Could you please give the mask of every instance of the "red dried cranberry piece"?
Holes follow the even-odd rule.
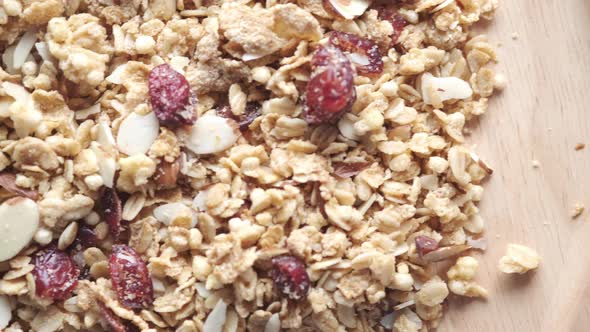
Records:
[[[117,240],[120,235],[122,230],[121,226],[122,212],[122,206],[121,201],[115,189],[104,186],[99,193],[100,197],[100,207],[102,216],[109,226],[109,230],[112,236]]]
[[[245,113],[240,116],[236,116],[231,110],[231,107],[227,105],[216,108],[216,114],[222,117],[234,120],[238,122],[240,131],[244,132],[244,131],[248,130],[249,125],[258,117],[261,115],[261,107],[259,103],[251,102],[246,105]]]
[[[395,10],[391,8],[383,8],[379,10],[379,18],[382,20],[387,20],[392,24],[393,28],[393,32],[391,36],[392,42],[392,46],[397,44],[399,38],[402,32],[407,25],[407,21]]]
[[[108,308],[102,303],[98,302],[101,314],[108,326],[112,332],[127,332],[129,331],[120,318],[117,316]]]
[[[237,118],[233,113],[230,106],[229,105],[225,105],[223,106],[217,107],[215,111],[217,116],[223,117],[229,119],[237,120]]]
[[[184,76],[167,64],[162,64],[152,69],[148,78],[148,85],[150,98],[153,109],[160,122],[167,125],[176,126],[184,124],[187,125],[193,124],[195,120],[194,112],[190,106],[190,85]]]
[[[427,236],[420,235],[415,238],[415,240],[416,248],[420,257],[422,257],[430,252],[434,251],[434,250],[438,249],[438,242],[432,238],[431,238]]]
[[[346,52],[349,52],[353,63],[354,63],[358,73],[368,75],[381,73],[383,70],[383,61],[377,44],[369,39],[358,36],[354,34],[337,31],[335,31],[330,34],[329,42],[333,45]]]
[[[312,74],[307,86],[305,99],[304,116],[306,121],[311,124],[327,123],[336,121],[342,114],[351,108],[356,98],[356,92],[353,82],[354,78],[352,66],[348,58],[343,54],[341,50],[333,46],[321,46],[314,55],[311,62],[312,68]]]
[[[282,294],[293,300],[299,300],[307,296],[310,286],[310,280],[306,270],[305,264],[299,259],[293,256],[284,255],[275,257],[272,260],[272,267],[271,276],[275,285]]]
[[[260,104],[252,102],[251,102],[246,105],[246,109],[243,115],[240,117],[239,122],[239,127],[241,132],[248,130],[250,124],[257,118],[261,115],[261,108]]]
[[[153,301],[153,287],[151,278],[149,272],[145,263],[132,247],[125,245],[115,245],[112,249],[112,253],[109,260],[109,266],[111,279],[113,287],[117,294],[119,300],[125,307],[133,309],[141,308],[149,306]]]
[[[79,228],[77,235],[71,247],[75,250],[84,250],[91,247],[96,247],[98,244],[98,240],[95,231],[87,225],[82,224]]]
[[[334,174],[342,178],[349,178],[358,174],[371,165],[371,162],[350,162],[348,163],[344,162],[334,163],[333,166],[334,170]]]
[[[36,290],[37,296],[48,299],[59,300],[64,300],[68,298],[77,285],[79,273],[79,270],[73,260],[64,252],[51,245],[38,253],[33,260],[34,268],[32,272],[35,280]]]

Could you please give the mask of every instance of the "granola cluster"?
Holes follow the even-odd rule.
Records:
[[[2,239],[0,243],[0,328],[4,331],[174,331],[183,332],[260,331],[427,331],[438,326],[449,295],[486,298],[488,292],[475,282],[478,262],[470,254],[484,248],[484,223],[477,206],[483,195],[482,183],[493,171],[465,142],[466,123],[487,112],[489,97],[505,86],[505,79],[490,68],[497,59],[493,44],[484,36],[469,33],[474,22],[492,19],[498,0],[428,0],[370,1],[312,0],[255,2],[248,0],[76,0],[0,0],[0,183]],[[538,265],[538,257],[520,247],[512,247],[501,263],[502,271],[521,273]],[[456,261],[445,274],[435,268],[435,261]],[[51,271],[71,280],[42,278]]]

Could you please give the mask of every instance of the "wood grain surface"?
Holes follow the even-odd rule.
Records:
[[[508,88],[491,103],[490,110],[478,123],[470,140],[480,155],[493,166],[495,172],[488,184],[481,207],[487,225],[488,251],[482,256],[478,280],[491,291],[488,302],[452,300],[439,331],[590,332],[590,118],[590,0],[501,0],[501,6],[493,23],[483,28],[492,39],[500,43],[498,71],[505,73],[509,80]],[[498,271],[497,262],[504,253],[508,243],[521,243],[536,249],[543,258],[542,266],[534,273],[523,276],[505,276]],[[570,214],[576,202],[583,203],[588,210],[576,220],[571,219]],[[578,142],[589,144],[585,150],[575,152],[574,147]],[[540,167],[534,170],[531,160],[538,160]]]

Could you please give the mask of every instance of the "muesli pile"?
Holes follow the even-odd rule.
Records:
[[[286,0],[282,1],[220,0],[4,0],[0,2],[0,150],[0,235],[0,328],[4,331],[203,331],[207,332],[260,331],[429,331],[440,323],[448,296],[486,297],[488,292],[474,281],[479,262],[470,254],[485,249],[484,224],[476,206],[483,194],[482,183],[493,171],[465,144],[465,123],[487,112],[488,98],[506,82],[489,67],[497,60],[493,45],[482,35],[469,34],[470,25],[493,16],[498,0]],[[518,266],[520,260],[504,261],[507,270],[521,272],[535,265]],[[456,263],[447,271],[437,270],[435,262],[446,260]]]

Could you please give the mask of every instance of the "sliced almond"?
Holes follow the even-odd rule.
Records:
[[[190,226],[191,228],[196,226],[197,222],[196,216],[193,212],[191,208],[179,202],[175,202],[162,205],[153,210],[154,217],[163,223],[168,226],[174,224],[176,219],[181,218],[190,218],[191,222]]]
[[[76,120],[83,120],[88,118],[89,116],[100,113],[101,109],[101,105],[100,104],[96,104],[89,107],[75,112],[75,116]]]
[[[122,64],[124,65],[120,65],[112,71],[112,72],[105,80],[113,84],[122,84],[124,80],[124,75],[123,75],[126,69],[126,64]]]
[[[470,156],[472,160],[476,163],[489,175],[493,174],[493,169],[474,152],[470,152]]]
[[[45,42],[37,42],[39,43],[35,43],[35,47],[38,53],[44,61],[51,61],[53,60],[53,56],[51,54],[49,50],[48,44]]]
[[[422,95],[423,99],[426,104],[433,105],[437,99],[443,102],[447,100],[458,99],[465,99],[472,96],[473,92],[469,84],[461,79],[454,77],[435,77],[429,73],[424,73],[422,76]]]
[[[115,147],[116,143],[111,131],[110,127],[106,121],[100,120],[98,123],[97,137],[97,141],[104,147],[110,149]],[[99,107],[99,113],[100,111],[100,105]]]
[[[153,143],[157,139],[159,132],[159,122],[154,112],[151,112],[146,115],[141,115],[136,113],[132,113],[126,118],[122,122],[119,128],[117,139],[117,145],[120,151],[130,156],[137,154],[144,154],[149,150]]]
[[[423,256],[423,260],[427,262],[436,262],[444,260],[455,256],[471,248],[469,245],[454,245],[452,246],[442,247],[434,251],[428,253]]]
[[[281,325],[280,318],[278,313],[274,313],[267,322],[266,326],[265,327],[264,332],[279,332],[280,330]]]
[[[221,152],[232,146],[237,140],[239,136],[237,127],[233,125],[233,121],[225,118],[212,115],[207,115],[199,118],[191,129],[190,134],[186,142],[187,148],[197,154],[209,154]]]
[[[21,197],[17,197],[5,201],[0,207],[0,233],[3,235],[0,238],[0,261],[5,261],[14,257],[24,248],[30,243],[39,226],[39,211],[36,203],[30,199]]]
[[[323,0],[324,9],[338,16],[347,20],[351,20],[361,15],[365,12],[372,2],[373,1],[367,0]]]
[[[248,62],[246,61],[251,61],[259,59],[267,55],[265,54],[256,54],[246,53],[242,55],[242,60]]]
[[[3,329],[7,327],[10,322],[12,318],[12,316],[11,307],[7,296],[3,295],[0,295],[0,329]]]
[[[35,44],[37,37],[37,31],[33,30],[30,30],[23,35],[16,46],[14,51],[12,64],[15,69],[20,69],[22,65],[26,62],[29,56],[31,51]]]
[[[227,308],[227,304],[220,298],[217,303],[213,309],[209,314],[203,326],[203,332],[221,332],[226,319]]]
[[[3,82],[2,85],[2,89],[3,87],[5,93],[9,96],[20,102],[25,103],[29,101],[32,101],[31,95],[23,86],[9,82]]]
[[[201,190],[196,196],[193,201],[193,207],[199,211],[204,213],[207,209],[206,201],[207,199],[207,195],[208,191],[206,190]]]
[[[350,114],[346,114],[339,120],[338,124],[338,128],[341,134],[345,137],[351,140],[357,141],[360,140],[360,136],[358,136],[354,127],[354,125],[356,122],[356,118],[354,115]]]
[[[6,71],[9,73],[14,74],[16,71],[14,67],[13,62],[14,52],[16,48],[16,44],[5,49],[4,53],[2,55],[2,61],[5,65],[6,67]]]
[[[96,142],[92,142],[90,147],[96,156],[99,168],[99,173],[103,180],[104,185],[110,188],[112,188],[114,184],[114,177],[116,172],[117,166],[116,160],[114,155],[100,144]]]

